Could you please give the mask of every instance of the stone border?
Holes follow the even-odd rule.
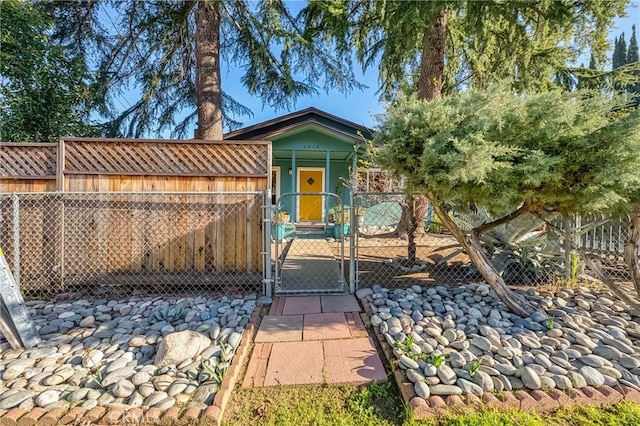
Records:
[[[614,388],[604,385],[598,388],[590,387],[569,390],[565,392],[558,389],[553,389],[547,392],[540,390],[527,391],[523,390],[505,391],[499,397],[491,393],[485,393],[482,398],[472,394],[443,396],[431,395],[427,400],[416,395],[413,384],[409,382],[400,368],[391,348],[378,327],[372,326],[369,315],[370,307],[368,299],[359,299],[363,307],[362,318],[366,326],[371,327],[392,370],[394,379],[400,391],[403,400],[417,421],[447,414],[462,414],[476,412],[480,409],[494,409],[506,411],[514,409],[542,414],[548,414],[563,408],[584,405],[614,405],[624,400],[632,403],[640,404],[640,391],[625,385]]]
[[[107,408],[99,406],[89,410],[80,407],[58,408],[49,411],[36,407],[28,412],[19,408],[13,408],[9,410],[0,410],[0,426],[51,426],[72,424],[89,426],[98,424],[103,425],[129,424],[152,425],[162,423],[191,425],[200,421],[220,425],[227,405],[249,353],[249,349],[260,321],[260,313],[264,306],[256,304],[243,333],[241,343],[237,348],[230,367],[214,399],[213,404],[205,408],[194,406],[186,408],[172,407],[164,411],[158,408],[153,407],[145,409],[139,407],[126,410],[119,408]]]

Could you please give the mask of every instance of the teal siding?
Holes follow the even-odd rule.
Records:
[[[331,135],[319,130],[307,130],[301,132],[290,134],[292,135],[283,134],[273,138],[272,145],[274,150],[292,150],[290,149],[309,151],[324,151],[329,150],[334,151],[353,152],[353,143],[346,141],[346,138],[338,135]]]
[[[281,170],[280,189],[280,195],[296,191],[292,179],[296,174],[296,170],[292,170],[292,176],[287,171],[292,168],[291,151],[296,150],[296,167],[313,167],[326,169],[326,154],[328,150],[331,154],[329,176],[329,185],[325,188],[325,192],[337,192],[342,198],[345,205],[349,204],[349,189],[340,184],[349,180],[349,169],[352,163],[353,143],[346,141],[341,135],[330,135],[325,131],[311,130],[274,137],[272,143],[272,148],[274,155],[273,166],[279,166]],[[293,198],[290,198],[288,203],[282,207],[294,216]]]

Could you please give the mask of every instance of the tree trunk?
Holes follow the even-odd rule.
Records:
[[[448,11],[447,7],[442,7],[438,13],[435,20],[430,28],[425,29],[420,66],[420,72],[418,84],[418,99],[431,100],[440,98],[444,79],[444,59],[448,20]],[[408,261],[409,265],[415,264],[416,256],[416,246],[415,239],[424,234],[424,221],[428,204],[427,198],[422,195],[407,195],[398,227],[398,235],[402,238],[407,240]]]
[[[527,317],[537,309],[525,299],[514,292],[508,287],[487,256],[480,243],[478,230],[474,230],[469,238],[449,216],[443,207],[437,203],[432,198],[431,202],[436,213],[442,222],[448,229],[465,250],[473,264],[474,264],[485,280],[493,289],[498,297],[503,301],[510,311],[522,317]]]
[[[200,0],[195,14],[196,24],[195,44],[196,70],[196,95],[198,122],[198,127],[195,138],[206,140],[222,140],[223,136],[222,115],[222,100],[220,62],[220,15],[218,2]]]
[[[442,7],[438,13],[432,26],[426,30],[423,39],[423,46],[420,65],[420,72],[418,86],[418,98],[426,100],[440,99],[444,80],[444,67],[445,45],[447,33],[448,17],[448,8]]]
[[[419,225],[424,223],[428,206],[428,199],[424,195],[418,194],[405,196],[402,212],[397,231],[398,235],[403,239],[408,239],[410,226],[414,229],[413,233],[416,238],[425,234],[424,226]],[[409,212],[411,206],[412,212]]]
[[[593,276],[603,283],[607,288],[621,300],[636,309],[640,309],[640,304],[629,297],[604,270],[601,259],[597,256],[588,254],[582,250],[578,250],[587,267],[591,272]]]
[[[632,281],[639,298],[640,296],[640,259],[638,258],[638,254],[640,246],[640,204],[636,204],[632,212],[629,227],[629,240],[625,246],[624,253],[625,260],[629,269]]]

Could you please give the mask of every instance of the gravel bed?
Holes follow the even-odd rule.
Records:
[[[357,291],[357,297],[368,299],[371,309],[371,323],[378,328],[392,348],[399,366],[403,370],[418,396],[474,394],[481,397],[485,392],[499,392],[517,390],[548,390],[556,388],[564,391],[574,388],[626,385],[640,391],[640,312],[613,298],[610,293],[586,288],[566,289],[554,294],[534,290],[518,291],[540,310],[525,319],[510,313],[487,284],[470,284],[465,286],[423,288],[416,285],[408,289],[389,290],[378,286]]]
[[[211,404],[242,337],[242,333],[256,305],[270,302],[253,294],[242,297],[211,299],[202,297],[174,300],[134,297],[124,300],[82,300],[61,303],[31,301],[26,304],[43,341],[35,348],[14,350],[0,337],[0,409],[7,410],[16,407],[28,411],[37,406],[47,410],[77,406],[89,409],[98,406],[113,408],[156,407],[165,410],[175,405],[203,407]]]

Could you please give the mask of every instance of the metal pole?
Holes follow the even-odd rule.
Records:
[[[350,192],[350,207],[351,211],[350,215],[351,219],[351,229],[349,251],[349,289],[350,293],[355,293],[356,289],[356,282],[355,278],[356,274],[355,267],[355,243],[356,241],[355,236],[357,231],[358,218],[355,217],[355,212],[357,211],[355,207],[355,199],[352,188]]]
[[[264,249],[265,255],[263,268],[265,272],[264,277],[264,287],[265,295],[271,297],[272,295],[272,285],[271,270],[272,266],[271,247],[271,192],[269,188],[265,192],[263,205],[264,239]]]
[[[20,205],[18,193],[14,193],[12,199],[13,197],[13,258],[14,268],[13,275],[14,279],[18,292],[20,291],[20,269],[21,271],[20,254]]]
[[[564,228],[565,233],[564,246],[565,278],[569,280],[571,273],[571,246],[573,238],[572,236],[573,222],[573,217],[569,216],[564,219]]]

